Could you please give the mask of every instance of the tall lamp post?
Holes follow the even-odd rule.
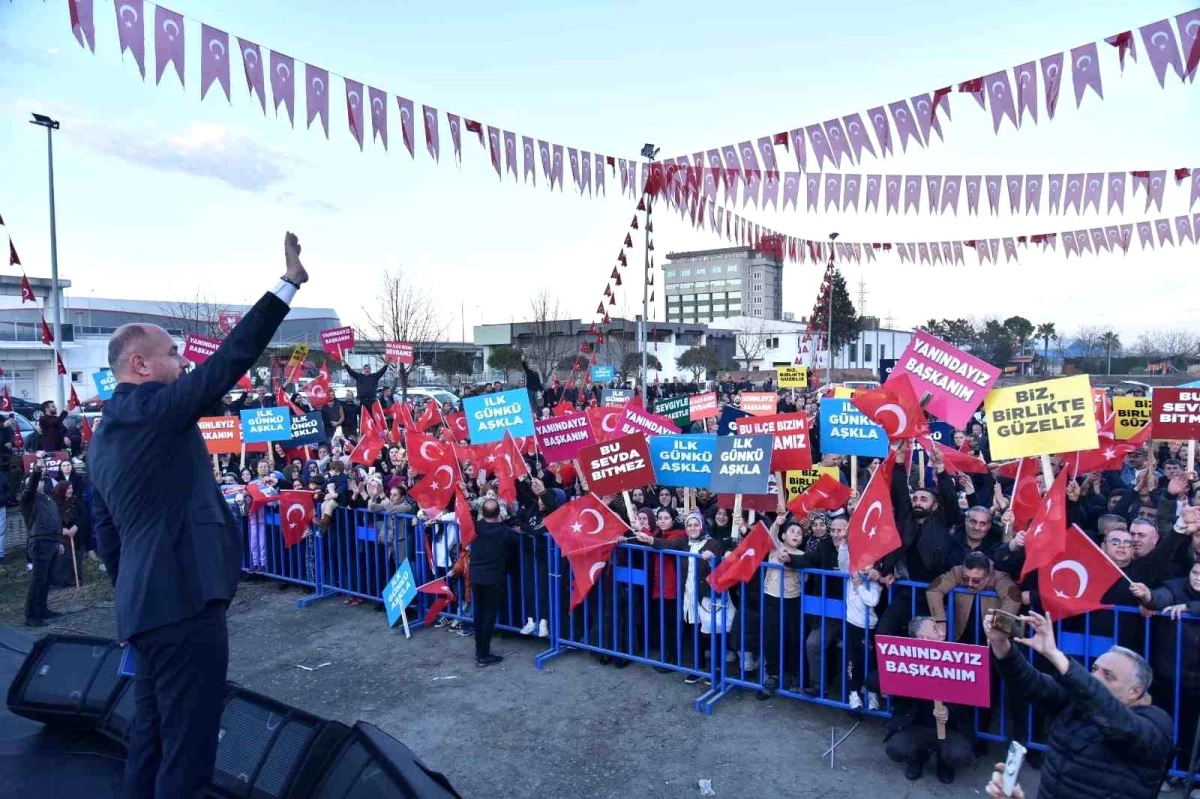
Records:
[[[650,250],[651,218],[653,197],[647,193],[645,197],[646,201],[645,250],[645,272],[643,284],[643,313],[639,327],[641,352],[641,393],[642,401],[646,408],[650,408],[647,390],[648,366],[648,305],[650,270]],[[648,163],[652,162],[660,150],[648,142],[641,150],[641,155],[646,158]]]
[[[832,282],[834,263],[834,248],[832,243],[836,240],[839,235],[836,231],[830,234],[831,245],[827,269],[829,280],[828,305],[828,338],[829,360],[827,365],[826,384],[832,384],[831,374],[834,349],[833,338],[833,287]]]
[[[54,299],[53,338],[52,346],[54,351],[52,370],[54,376],[56,404],[60,411],[65,407],[65,396],[62,378],[57,369],[57,360],[60,355],[62,343],[62,296],[59,281],[57,256],[56,220],[53,160],[53,131],[60,129],[60,122],[45,115],[33,113],[30,123],[45,128],[47,132],[49,190],[50,225],[51,278],[51,293]]]

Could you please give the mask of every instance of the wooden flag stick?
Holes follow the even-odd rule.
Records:
[[[70,544],[75,581],[75,586],[77,589],[81,587],[79,576],[78,564],[74,539],[74,536],[70,536],[69,539]]]
[[[622,495],[627,514],[627,521],[631,527],[634,525],[636,517],[636,513],[629,489],[622,491]]]
[[[732,530],[736,531],[741,528],[742,520],[742,493],[735,494],[734,501],[732,525]]]
[[[937,721],[937,736],[938,740],[946,740],[946,724],[941,721]],[[944,702],[935,699],[934,704],[935,711],[944,711],[946,708]]]
[[[850,482],[852,491],[857,491],[858,474],[857,457],[856,455],[851,455],[850,466]]]
[[[1012,500],[1015,499],[1017,488],[1020,484],[1021,474],[1025,458],[1021,458],[1018,462],[1017,470],[1015,480],[1013,486],[1013,494],[1009,504],[1010,520],[1006,522],[1004,534],[1004,539],[1007,543],[1012,530],[1012,519],[1016,517],[1013,511],[1013,505]]]
[[[1195,440],[1189,440],[1188,443],[1187,466],[1187,470],[1190,474],[1195,471],[1195,464],[1196,442]]]
[[[218,480],[220,480],[220,472],[219,459],[218,455],[214,454],[213,453],[212,458],[214,477]]]
[[[572,462],[576,470],[577,477],[579,480],[584,491],[587,492],[589,489],[586,477],[584,471],[578,458],[574,458]]]
[[[925,458],[925,453],[924,449],[920,449],[917,454],[918,459],[919,484],[921,488],[926,488],[925,465],[926,467]]]

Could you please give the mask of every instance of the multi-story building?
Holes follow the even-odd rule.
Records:
[[[739,315],[772,320],[782,319],[782,264],[773,254],[757,251],[750,247],[733,247],[717,249],[667,254],[668,261],[664,268],[664,281],[667,322],[684,324],[705,323],[714,319]]]

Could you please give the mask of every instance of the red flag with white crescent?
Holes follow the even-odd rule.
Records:
[[[83,416],[81,424],[81,440],[83,444],[89,444],[92,440],[94,433],[92,426],[87,417]]]
[[[13,411],[10,395],[7,385],[0,387],[0,411],[9,412]],[[14,432],[17,428],[14,424]]]
[[[774,547],[769,532],[760,520],[734,550],[724,557],[709,575],[707,581],[714,591],[723,592],[737,584],[745,584],[757,573],[760,565]]]
[[[81,403],[75,389],[74,385],[71,385],[70,389],[70,393],[67,404],[68,410],[74,410],[81,407]]]
[[[431,605],[424,619],[425,626],[431,624],[444,609],[448,606],[449,602],[456,600],[456,596],[443,577],[417,587],[419,593],[429,594],[437,597]]]
[[[455,487],[455,516],[459,526],[459,541],[461,546],[465,547],[470,545],[476,537],[475,523],[470,504],[460,485]]]
[[[431,436],[425,435],[414,430],[407,430],[404,437],[404,444],[407,454],[411,470],[417,474],[431,474],[440,467],[448,465],[455,461],[449,445]]]
[[[903,545],[896,525],[891,497],[892,471],[895,465],[895,454],[893,451],[872,476],[849,521],[847,542],[850,550],[850,572],[868,571],[877,561]]]
[[[41,321],[41,335],[43,344],[49,346],[53,344],[54,339],[51,331],[44,318]]]
[[[22,304],[28,302],[32,302],[36,303],[36,298],[33,292],[32,288],[26,275],[23,274],[20,285],[20,293]]]
[[[331,394],[330,380],[327,368],[323,365],[318,377],[309,382],[304,389],[304,393],[308,399],[310,405],[317,410],[323,409],[332,399]]]
[[[1069,472],[1064,468],[1059,473],[1050,488],[1040,500],[1038,506],[1028,530],[1024,542],[1026,554],[1020,577],[1022,580],[1031,572],[1050,562],[1061,553],[1066,545],[1066,480]]]
[[[898,372],[886,384],[862,393],[856,392],[851,402],[874,422],[882,427],[891,440],[908,439],[929,434],[929,427],[907,373]]]
[[[310,491],[296,490],[286,490],[279,493],[282,531],[286,549],[300,542],[310,527],[314,513],[314,497]]]
[[[454,439],[460,443],[469,443],[469,428],[466,419],[465,412],[456,412],[445,417],[447,428],[452,434]]]
[[[445,422],[440,404],[436,399],[430,399],[427,403],[424,411],[420,419],[415,426],[419,432],[423,432]]]
[[[386,445],[382,432],[366,433],[352,451],[350,461],[354,463],[369,467],[374,466]]]
[[[1104,595],[1117,581],[1128,578],[1103,551],[1077,525],[1071,525],[1066,531],[1066,542],[1062,551],[1038,570],[1039,597],[1043,608],[1056,621],[1092,611],[1111,607],[1103,602]]]

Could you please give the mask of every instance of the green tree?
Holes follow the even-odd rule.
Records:
[[[451,377],[462,376],[469,376],[473,370],[473,360],[468,354],[458,350],[443,350],[438,355],[436,361],[438,370]]]
[[[709,372],[716,372],[720,365],[718,357],[713,350],[702,346],[696,346],[684,351],[676,360],[678,368],[692,372],[694,382],[700,382],[702,376]]]
[[[1002,323],[1004,328],[1015,342],[1018,350],[1022,348],[1027,340],[1034,334],[1036,328],[1028,319],[1018,316],[1014,316],[1007,319]]]
[[[839,269],[835,265],[832,276],[832,304],[833,316],[832,343],[834,352],[855,341],[862,327],[862,321],[857,312],[846,287],[846,282]],[[814,315],[813,326],[816,331],[823,333],[829,332],[828,301],[819,304]]]
[[[970,343],[971,350],[976,356],[998,367],[1003,368],[1010,362],[1015,352],[1014,338],[1011,332],[1005,325],[994,319],[988,319],[981,328],[977,329]]]
[[[1100,343],[1104,347],[1106,354],[1106,374],[1111,376],[1111,363],[1113,352],[1121,352],[1122,345],[1119,335],[1111,331],[1107,331],[1101,336]]]
[[[940,320],[931,318],[920,327],[932,335],[945,339],[946,337],[945,324],[945,320]]]
[[[1034,335],[1043,342],[1043,367],[1044,371],[1048,371],[1048,357],[1050,342],[1058,338],[1054,323],[1044,323],[1037,326]]]
[[[640,374],[642,353],[639,351],[634,351],[626,354],[622,360],[621,367],[621,372],[622,378],[626,378],[631,375],[636,376]],[[652,370],[661,371],[662,367],[661,362],[654,354],[647,353],[647,369]]]
[[[522,370],[522,364],[523,356],[519,349],[509,346],[502,346],[491,350],[486,363],[490,369],[504,373],[506,384],[510,373]]]

